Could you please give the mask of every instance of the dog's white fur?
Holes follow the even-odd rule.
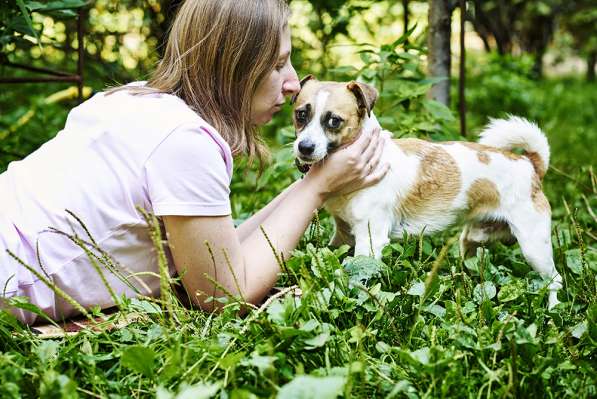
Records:
[[[457,193],[441,210],[431,209],[412,215],[399,212],[400,202],[406,198],[416,185],[423,161],[420,154],[405,151],[388,137],[381,160],[390,164],[390,169],[386,176],[377,184],[345,196],[331,198],[325,203],[325,207],[336,219],[336,232],[332,244],[348,243],[355,246],[355,255],[372,255],[380,259],[383,247],[389,243],[390,237],[400,238],[405,234],[429,234],[443,230],[465,217],[465,226],[460,238],[463,257],[484,242],[516,238],[525,257],[534,270],[550,280],[548,306],[552,309],[558,302],[557,291],[562,285],[562,279],[554,266],[551,242],[551,215],[548,204],[542,209],[537,209],[536,203],[537,187],[532,185],[540,180],[532,163],[526,156],[510,157],[502,151],[518,147],[530,153],[538,154],[543,171],[547,170],[549,162],[549,148],[545,135],[536,125],[522,118],[512,117],[506,120],[492,120],[482,133],[479,143],[497,149],[484,154],[490,158],[482,162],[476,150],[462,142],[435,143],[425,142],[430,146],[438,146],[451,157],[458,169],[460,180]],[[295,153],[299,156],[298,143],[307,136],[316,146],[313,156],[314,161],[323,158],[327,153],[328,140],[319,122],[325,105],[330,109],[329,94],[322,90],[312,102],[315,106],[315,117],[298,135],[295,145]],[[499,194],[499,206],[468,218],[465,213],[471,206],[469,190],[477,179],[489,180]],[[380,126],[372,112],[370,116],[364,115],[363,134],[369,134],[375,126]]]

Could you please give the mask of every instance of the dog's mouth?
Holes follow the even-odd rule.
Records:
[[[307,156],[302,154],[297,154],[296,158],[298,159],[300,163],[310,165],[315,163],[319,161],[324,158],[316,158],[311,156]]]
[[[314,152],[310,154],[306,154],[300,151],[295,149],[295,156],[299,163],[306,164],[310,165],[318,162],[322,160],[327,156],[336,150],[339,146],[338,144],[331,142],[327,144],[326,150],[323,154]]]

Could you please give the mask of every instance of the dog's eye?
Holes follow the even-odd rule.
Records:
[[[297,122],[302,124],[307,122],[307,111],[305,110],[297,110],[295,113],[295,117]]]
[[[327,121],[327,127],[332,129],[336,129],[339,128],[342,122],[342,119],[338,117],[332,116]]]

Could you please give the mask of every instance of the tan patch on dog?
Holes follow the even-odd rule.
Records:
[[[405,139],[397,139],[393,140],[400,148],[406,155],[424,155],[425,148],[429,147],[431,144],[423,140],[412,138],[407,138]]]
[[[418,173],[414,185],[408,194],[398,203],[396,212],[404,217],[413,217],[437,214],[446,210],[459,192],[461,184],[461,174],[456,162],[450,154],[440,146],[416,139],[398,140],[398,144],[407,154],[416,154],[421,158]]]
[[[541,179],[545,176],[546,172],[543,161],[541,157],[538,153],[534,152],[530,152],[525,154],[532,164],[538,177]]]
[[[330,96],[323,114],[330,112],[340,117],[344,120],[342,128],[337,132],[326,132],[329,138],[338,145],[346,144],[356,139],[361,128],[363,119],[366,114],[360,113],[355,95],[347,88],[345,84],[340,84],[330,88]]]
[[[531,185],[531,199],[534,207],[538,212],[542,213],[546,213],[550,212],[550,205],[546,197],[542,191],[542,185],[541,180],[538,174],[533,174]]]
[[[496,186],[491,180],[483,178],[474,181],[471,185],[467,193],[468,207],[469,211],[468,216],[474,218],[496,209],[499,205],[500,201],[500,196]]]
[[[476,152],[479,160],[484,163],[490,163],[485,161],[481,158],[489,160],[489,157],[487,153],[495,153],[500,154],[509,159],[514,160],[518,160],[524,157],[511,151],[494,147],[484,145],[478,143],[468,142],[452,141],[445,144],[459,144],[464,146]]]
[[[528,158],[539,177],[539,178],[543,178],[546,172],[546,171],[543,165],[543,161],[538,153],[534,152],[527,152],[521,155],[508,150],[492,147],[477,143],[465,142],[449,142],[463,145],[468,148],[477,152],[477,156],[480,161],[487,164],[489,163],[489,158],[487,154],[489,152],[498,153],[511,160],[518,160]],[[512,144],[513,148],[519,147],[523,147],[524,144]]]
[[[490,159],[489,155],[486,152],[480,151],[477,152],[477,157],[480,162],[484,164],[488,164],[490,163]]]

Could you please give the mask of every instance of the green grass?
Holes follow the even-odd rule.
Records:
[[[348,256],[346,247],[334,250],[326,248],[332,225],[325,213],[310,227],[294,257],[286,261],[279,286],[299,286],[303,296],[288,293],[238,318],[238,303],[232,300],[221,315],[186,309],[168,295],[160,300],[123,300],[122,309],[142,313],[143,319],[119,330],[99,333],[88,331],[62,339],[39,339],[5,312],[0,313],[0,397],[125,397],[261,398],[406,397],[597,397],[597,255],[595,246],[597,194],[594,162],[596,86],[572,79],[532,83],[528,113],[547,131],[552,147],[552,166],[543,184],[553,209],[553,241],[556,266],[564,278],[563,303],[550,312],[546,308],[546,282],[527,266],[518,247],[492,246],[463,263],[453,239],[459,234],[456,228],[432,237],[411,237],[386,247],[383,262]],[[273,164],[259,178],[255,172],[237,173],[232,186],[234,217],[241,221],[297,176],[287,148],[275,151]],[[471,114],[473,130],[485,122],[486,114]],[[470,93],[485,89],[471,81]],[[501,100],[493,98],[496,110]]]

